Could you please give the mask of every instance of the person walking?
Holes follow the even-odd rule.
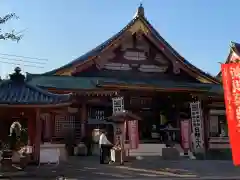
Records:
[[[109,148],[112,144],[108,139],[107,140],[106,133],[103,129],[103,131],[101,131],[101,134],[99,140],[100,156],[100,164],[104,164],[105,161],[107,156],[109,155]]]

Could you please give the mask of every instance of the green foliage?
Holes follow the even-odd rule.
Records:
[[[15,32],[15,30],[13,30],[10,32],[3,32],[1,26],[0,28],[0,40],[9,40],[16,41],[18,42],[22,37],[22,35],[18,33]],[[13,19],[17,19],[20,17],[16,16],[16,14],[15,13],[12,13],[8,14],[2,17],[0,17],[0,25],[2,25],[8,22],[9,20]]]

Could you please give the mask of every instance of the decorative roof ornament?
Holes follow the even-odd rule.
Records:
[[[16,67],[14,70],[15,72],[11,74],[10,75],[10,80],[17,82],[24,82],[25,81],[25,77],[21,72],[21,68],[20,67]]]
[[[231,41],[230,42],[230,46],[231,48],[234,47],[235,42]]]
[[[138,8],[136,14],[135,12],[134,18],[139,17],[144,17],[145,16],[144,12],[144,8],[142,4],[142,2],[141,2]]]

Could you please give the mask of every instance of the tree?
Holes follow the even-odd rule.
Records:
[[[22,35],[18,33],[17,33],[13,30],[10,32],[3,32],[1,26],[0,29],[0,40],[9,40],[16,41],[18,42],[22,37]],[[9,20],[14,19],[19,19],[18,15],[17,17],[15,13],[11,13],[9,14],[8,14],[2,17],[0,17],[0,26],[8,22]]]

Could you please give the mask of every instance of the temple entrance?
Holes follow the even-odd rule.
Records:
[[[180,143],[181,138],[180,135],[180,119],[172,119],[165,113],[164,112],[154,113],[150,111],[140,111],[140,117],[144,120],[139,122],[139,132],[140,140],[144,143],[164,143],[168,137],[167,136],[173,141]]]
[[[142,118],[142,121],[139,121],[139,135],[141,143],[164,143],[168,140],[172,141],[175,143],[180,144],[181,142],[180,121],[185,119],[190,118],[190,108],[188,102],[189,97],[185,94],[171,93],[164,92],[147,97],[138,97],[139,101],[135,100],[138,98],[134,98],[134,104],[127,108]]]
[[[155,134],[154,136],[153,131],[157,130],[158,127],[159,129],[159,123],[157,118],[155,114],[150,110],[140,110],[139,115],[142,119],[142,121],[139,121],[139,134],[140,140],[147,142],[148,141],[159,141],[159,136]]]

